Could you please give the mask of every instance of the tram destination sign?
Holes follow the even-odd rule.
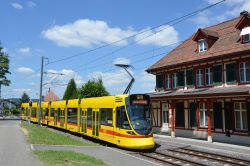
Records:
[[[130,103],[133,104],[140,104],[145,105],[149,104],[149,100],[148,96],[144,95],[131,95],[130,98]]]

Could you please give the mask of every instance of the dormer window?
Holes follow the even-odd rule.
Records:
[[[199,51],[200,52],[208,51],[207,50],[207,40],[206,39],[202,39],[198,41]]]
[[[249,43],[250,41],[250,34],[246,34],[242,36],[243,40],[242,39],[243,43]]]
[[[206,29],[198,29],[198,31],[194,34],[193,39],[197,44],[197,46],[195,52],[199,52],[197,53],[208,51],[206,50],[210,49],[217,40],[219,37],[218,33],[217,32]],[[209,46],[208,44],[209,42]]]
[[[246,27],[242,29],[240,34],[242,41],[242,43],[249,43],[250,41],[250,27]]]

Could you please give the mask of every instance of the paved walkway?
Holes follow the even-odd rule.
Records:
[[[0,165],[3,166],[36,166],[40,165],[40,163],[37,158],[33,155],[31,150],[30,145],[28,145],[25,139],[25,137],[19,125],[20,121],[8,120],[0,120]]]

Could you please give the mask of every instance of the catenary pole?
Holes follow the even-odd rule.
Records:
[[[41,68],[40,83],[40,92],[39,101],[38,116],[38,125],[41,125],[41,110],[42,96],[42,92],[43,78],[43,72],[44,60],[44,56],[42,56],[41,59]]]

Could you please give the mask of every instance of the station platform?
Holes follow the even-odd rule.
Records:
[[[217,142],[216,141],[211,143],[205,140],[201,140],[189,138],[179,137],[172,138],[171,136],[158,134],[154,134],[155,142],[159,145],[158,150],[176,147],[180,147],[184,146],[188,147],[189,146],[198,149],[206,150],[220,153],[227,154],[233,154],[236,156],[237,156],[250,159],[250,147],[248,146],[237,145],[233,144]]]

